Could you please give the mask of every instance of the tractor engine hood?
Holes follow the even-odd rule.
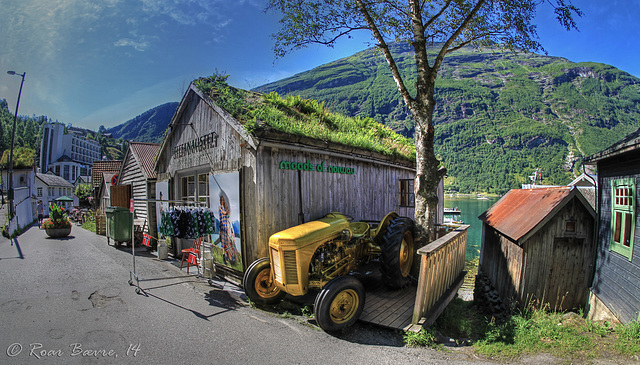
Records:
[[[296,226],[287,229],[274,234],[269,238],[269,244],[271,247],[289,250],[294,250],[302,248],[320,241],[324,242],[328,240],[336,238],[340,235],[342,231],[350,228],[349,220],[345,215],[338,213],[330,213],[318,220],[309,222]]]

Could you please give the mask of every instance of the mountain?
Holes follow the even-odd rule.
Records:
[[[436,130],[436,150],[448,171],[447,188],[455,191],[502,193],[530,182],[528,177],[537,169],[542,171],[544,184],[566,184],[580,173],[582,157],[600,151],[640,127],[640,79],[609,65],[589,62],[575,63],[566,59],[529,53],[504,53],[494,49],[476,50],[463,48],[447,56],[439,74],[436,86],[436,108],[434,115]],[[399,94],[383,56],[370,49],[279,81],[261,86],[253,90],[265,93],[275,91],[282,95],[293,94],[322,101],[332,110],[353,116],[371,117],[408,136],[413,136],[413,121]],[[393,44],[393,53],[412,93],[415,71],[412,49],[406,44]]]
[[[126,122],[117,126],[107,129],[107,133],[112,133],[114,139],[132,140],[139,142],[145,142],[160,143],[171,119],[179,104],[178,102],[170,102],[158,106],[149,110]]]

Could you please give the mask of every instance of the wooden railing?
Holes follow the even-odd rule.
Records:
[[[413,327],[429,327],[442,312],[453,298],[464,281],[464,271],[466,251],[468,225],[463,225],[459,227],[418,250],[421,257],[418,285],[412,320]]]

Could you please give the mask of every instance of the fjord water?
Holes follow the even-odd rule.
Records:
[[[470,228],[468,229],[466,259],[468,261],[479,257],[482,231],[482,223],[478,218],[481,214],[491,207],[499,198],[488,198],[488,200],[482,200],[474,197],[445,196],[444,208],[452,208],[457,207],[461,212],[461,214],[453,215],[444,215],[448,217],[452,217],[456,220],[462,220],[466,224],[470,225]]]

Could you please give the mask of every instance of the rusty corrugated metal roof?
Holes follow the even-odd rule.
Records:
[[[572,187],[555,187],[553,188],[523,189],[515,189],[510,191],[483,214],[477,217],[482,221],[495,229],[502,234],[517,242],[521,238],[530,232],[570,195],[572,191]]]
[[[155,158],[158,152],[160,145],[155,143],[130,142],[130,147],[136,159],[141,166],[141,169],[146,179],[152,179],[156,178],[156,174],[154,170]]]

